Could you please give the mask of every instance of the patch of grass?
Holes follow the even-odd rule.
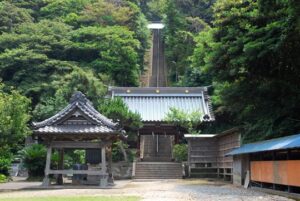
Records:
[[[79,196],[73,197],[75,196],[70,197],[64,196],[60,196],[62,197],[32,197],[24,198],[26,197],[18,198],[0,198],[0,201],[137,201],[142,200],[138,197],[132,196],[93,196],[95,197],[87,196]]]

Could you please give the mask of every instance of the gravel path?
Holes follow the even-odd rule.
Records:
[[[0,198],[19,197],[51,196],[74,196],[78,195],[93,196],[112,196],[133,195],[142,197],[144,201],[217,201],[221,200],[236,201],[293,201],[287,198],[263,193],[247,189],[239,188],[225,183],[201,180],[167,180],[145,181],[133,181],[118,181],[116,187],[112,189],[62,189],[40,190],[25,190],[9,192],[4,192],[0,193]],[[4,186],[0,185],[0,189]]]

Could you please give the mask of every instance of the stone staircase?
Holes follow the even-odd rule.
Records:
[[[142,156],[141,157],[143,162],[171,162],[172,160],[172,150],[173,138],[172,136],[158,135],[153,136],[151,135],[146,135],[141,137],[141,144],[142,144],[141,148],[142,152]]]
[[[181,179],[183,175],[182,174],[182,165],[181,163],[171,162],[136,162],[135,167],[135,174],[134,179]]]
[[[161,30],[160,32],[157,28],[156,30],[153,30],[153,42],[152,61],[152,74],[149,81],[149,87],[166,87],[167,85],[167,68],[165,63],[164,50],[164,44],[161,35]]]

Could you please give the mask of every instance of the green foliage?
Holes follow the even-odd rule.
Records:
[[[16,145],[14,146],[10,146],[5,144],[0,146],[0,175],[10,176],[9,175],[9,170],[11,169],[12,157],[13,154],[12,153],[13,150],[16,149]]]
[[[105,94],[105,89],[101,81],[95,77],[93,73],[89,70],[85,71],[79,68],[75,68],[72,73],[66,75],[59,80],[52,82],[52,86],[56,91],[53,96],[49,97],[49,94],[42,97],[40,103],[38,103],[33,112],[34,118],[37,120],[42,120],[48,118],[56,113],[62,109],[67,105],[68,101],[74,92],[75,91],[83,91],[92,102],[97,103],[99,98]]]
[[[41,144],[33,144],[33,145],[26,147],[18,153],[20,154],[22,159],[23,159],[24,167],[28,168],[29,178],[42,177],[44,174],[45,165],[46,161],[46,156],[47,152],[45,146]],[[83,150],[69,150],[71,151],[66,151],[64,155],[64,167],[65,169],[69,169],[73,167],[73,164],[78,163],[83,164],[85,161],[85,151]],[[54,151],[51,156],[51,168],[56,169],[58,168],[59,157],[59,153],[58,151]]]
[[[140,45],[139,41],[135,40],[133,36],[133,32],[129,31],[127,28],[118,26],[113,26],[111,27],[84,27],[77,30],[72,33],[72,39],[73,43],[71,53],[74,59],[81,61],[83,60],[88,61],[88,65],[98,73],[102,73],[107,72],[116,83],[117,85],[124,86],[137,86],[137,80],[139,72],[138,59],[137,51]]]
[[[165,8],[166,2],[166,0],[151,0],[147,2],[147,7],[148,11],[147,12],[149,16],[150,14],[149,18],[151,19],[151,18],[155,20],[163,19],[164,15]]]
[[[96,0],[86,6],[84,10],[78,15],[72,14],[72,16],[69,15],[69,18],[73,24],[76,24],[76,26],[102,26],[100,27],[109,26],[122,26],[127,27],[130,32],[132,30],[133,38],[138,40],[141,43],[137,50],[138,58],[137,62],[141,71],[143,68],[145,50],[149,47],[149,39],[150,33],[147,27],[147,21],[137,5],[128,1],[122,1],[118,3],[106,0]]]
[[[188,145],[186,144],[176,144],[176,146],[175,144],[173,148],[172,152],[173,150],[173,155],[176,161],[178,162],[187,161],[188,157]]]
[[[112,150],[112,161],[115,162],[124,161],[124,155],[120,147],[120,143],[123,143],[120,141],[116,141],[118,142],[113,143]],[[129,147],[125,145],[125,147],[123,144],[124,148],[125,149]]]
[[[189,133],[198,133],[200,132],[198,128],[202,120],[202,113],[199,111],[186,112],[176,108],[170,108],[170,110],[167,114],[165,120],[170,123],[180,127],[184,129]]]
[[[41,121],[52,116],[65,107],[66,107],[67,103],[68,103],[66,99],[60,94],[58,94],[53,97],[50,97],[46,96],[42,97],[39,103],[38,103],[33,111],[33,116],[34,120],[39,121]]]
[[[31,133],[27,125],[30,118],[30,116],[28,113],[30,101],[25,97],[21,95],[18,91],[13,90],[9,93],[3,92],[3,87],[4,86],[0,85],[0,156],[6,152],[8,153],[17,147],[19,143],[24,141],[22,140]]]
[[[164,10],[165,16],[163,20],[166,26],[164,30],[166,49],[165,51],[168,63],[168,67],[170,70],[169,77],[170,75],[170,80],[174,85],[185,86],[189,85],[188,81],[183,76],[189,76],[189,69],[188,67],[192,64],[189,58],[193,53],[195,46],[195,35],[201,31],[207,29],[209,26],[205,21],[196,16],[196,17],[180,11],[180,7],[176,5],[177,0],[166,0],[165,11]]]
[[[213,4],[217,1],[215,0],[175,0],[176,4],[176,6],[180,11],[182,13],[188,16],[197,17],[204,20],[207,23],[211,23],[213,19]]]
[[[136,151],[132,149],[129,149],[129,145],[121,141],[116,141],[118,142],[113,143],[112,150],[112,161],[114,162],[118,162],[123,161],[125,160],[124,151],[125,151],[127,156],[128,162],[133,162],[134,159],[136,155]]]
[[[104,0],[31,0],[26,1],[12,0],[0,0],[0,76],[7,87],[12,86],[31,99],[33,108],[36,108],[34,112],[34,119],[41,119],[54,113],[55,108],[60,108],[75,90],[80,90],[91,98],[94,103],[104,94],[104,85],[137,86],[140,72],[143,68],[144,54],[149,45],[149,31],[146,27],[147,22],[139,7],[134,3],[129,1],[115,2]]]
[[[129,2],[120,2],[119,6],[116,6],[115,2],[104,0],[97,0],[90,4],[84,9],[79,18],[80,23],[82,24],[91,26],[92,25],[103,25],[108,26],[106,25],[112,26],[116,25],[127,26],[131,19],[133,12],[130,7],[127,6]]]
[[[86,154],[85,150],[74,150],[74,151],[71,156],[73,159],[74,163],[84,164],[85,162],[85,155],[86,157],[85,153]]]
[[[192,75],[198,72],[195,80],[194,76],[186,77],[193,86],[211,82],[215,88],[213,99],[215,104],[217,119],[221,119],[226,124],[242,125],[245,131],[243,137],[245,142],[253,141],[297,133],[300,129],[299,118],[299,110],[300,90],[298,82],[300,73],[299,68],[299,14],[300,4],[293,0],[266,1],[258,0],[237,1],[219,0],[214,6],[214,29],[200,33],[194,53],[192,57]]]
[[[40,9],[40,15],[44,18],[50,19],[61,18],[65,18],[73,14],[79,14],[86,6],[92,2],[92,0],[47,0],[47,5],[46,5]]]
[[[0,34],[4,32],[10,32],[14,29],[13,28],[22,23],[28,22],[32,22],[32,18],[28,12],[28,11],[22,8],[19,8],[9,2],[3,1],[4,2],[0,2]]]
[[[1,0],[4,1],[8,1],[15,5],[15,6],[26,9],[31,15],[32,16],[36,19],[39,17],[39,12],[42,7],[48,4],[46,0],[25,0],[27,1],[19,0]]]
[[[213,33],[214,29],[208,29],[201,32],[200,32],[198,36],[195,38],[196,44],[195,48],[194,48],[192,56],[189,59],[191,63],[189,68],[184,78],[184,83],[189,86],[206,86],[211,84],[212,82],[212,77],[209,71],[211,67],[212,63],[210,61],[214,52],[212,50],[214,46],[213,37]]]
[[[33,144],[33,145],[26,147],[22,150],[20,152],[21,156],[23,160],[24,165],[27,169],[28,171],[29,177],[40,177],[44,175],[45,164],[46,158],[46,153],[47,151],[44,145],[38,144]]]
[[[119,122],[120,126],[124,128],[129,131],[134,130],[136,130],[142,127],[142,120],[139,114],[134,112],[130,111],[128,107],[123,101],[120,97],[114,97],[113,99],[109,99],[103,100],[102,104],[101,102],[98,108],[100,112],[109,118],[114,120],[115,122]]]
[[[80,91],[84,92],[87,97],[94,103],[97,103],[99,99],[105,94],[106,90],[102,82],[97,78],[94,75],[90,70],[85,70],[78,68],[74,68],[71,74],[67,74],[60,79],[51,83],[52,86],[56,91],[52,97],[51,94],[46,94],[45,96],[41,97],[41,101],[37,104],[33,112],[34,120],[42,120],[48,118],[56,113],[65,107],[68,103],[68,101],[75,91]]]
[[[0,177],[1,175],[8,176],[9,176],[9,171],[11,167],[11,158],[3,156],[0,155]],[[1,177],[0,179],[0,184],[1,182]]]
[[[84,70],[80,68],[74,68],[74,69],[71,74],[67,74],[59,80],[53,82],[53,87],[54,85],[57,90],[55,96],[63,96],[67,101],[73,95],[74,91],[82,91],[87,97],[90,100],[94,103],[97,103],[98,100],[106,94],[106,88],[99,78],[94,75],[92,71],[88,70]]]
[[[128,160],[129,162],[133,162],[135,159],[137,151],[136,149],[127,149]]]
[[[115,97],[112,99],[106,99],[101,102],[100,103],[98,109],[101,113],[114,121],[119,123],[119,126],[125,130],[127,135],[127,140],[132,142],[137,140],[137,130],[143,126],[141,116],[137,113],[130,111],[128,107],[123,101],[120,97]],[[128,145],[120,141],[114,144],[112,152],[113,160],[116,161],[120,161],[124,160],[124,153],[123,153],[125,150],[128,156],[128,160],[133,160],[134,156],[135,158],[135,153],[131,150],[128,149]],[[120,144],[121,143],[122,143],[124,148],[122,151]]]
[[[64,150],[64,169],[72,169],[74,164],[84,164],[85,162],[85,150]],[[58,169],[59,157],[59,152],[55,150],[51,156],[51,165],[53,169]]]
[[[2,174],[0,174],[0,183],[4,183],[7,182],[7,178],[6,175]]]
[[[71,42],[67,39],[67,33],[71,30],[69,26],[59,22],[47,21],[42,21],[38,23],[24,23],[16,28],[15,33],[5,33],[0,36],[0,74],[3,79],[3,82],[10,86],[14,86],[24,94],[31,97],[34,105],[38,101],[40,94],[52,88],[51,81],[64,74],[71,71],[73,64],[72,62],[64,61],[65,55],[66,45]]]

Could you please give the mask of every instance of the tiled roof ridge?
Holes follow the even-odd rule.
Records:
[[[68,105],[63,109],[53,116],[43,121],[39,122],[33,122],[33,126],[37,128],[39,128],[47,126],[54,125],[58,122],[69,113],[77,107],[78,108],[86,115],[94,121],[99,125],[103,125],[113,129],[117,129],[117,123],[112,122],[112,121],[101,114],[94,108],[92,104],[86,97],[82,92],[77,91],[71,97],[69,105]]]
[[[53,116],[40,122],[33,122],[33,126],[38,128],[43,127],[49,125],[50,125],[54,122],[60,119],[61,119],[62,116],[65,116],[65,114],[74,109],[75,104],[70,104],[68,105],[63,109],[59,112],[57,113]]]

